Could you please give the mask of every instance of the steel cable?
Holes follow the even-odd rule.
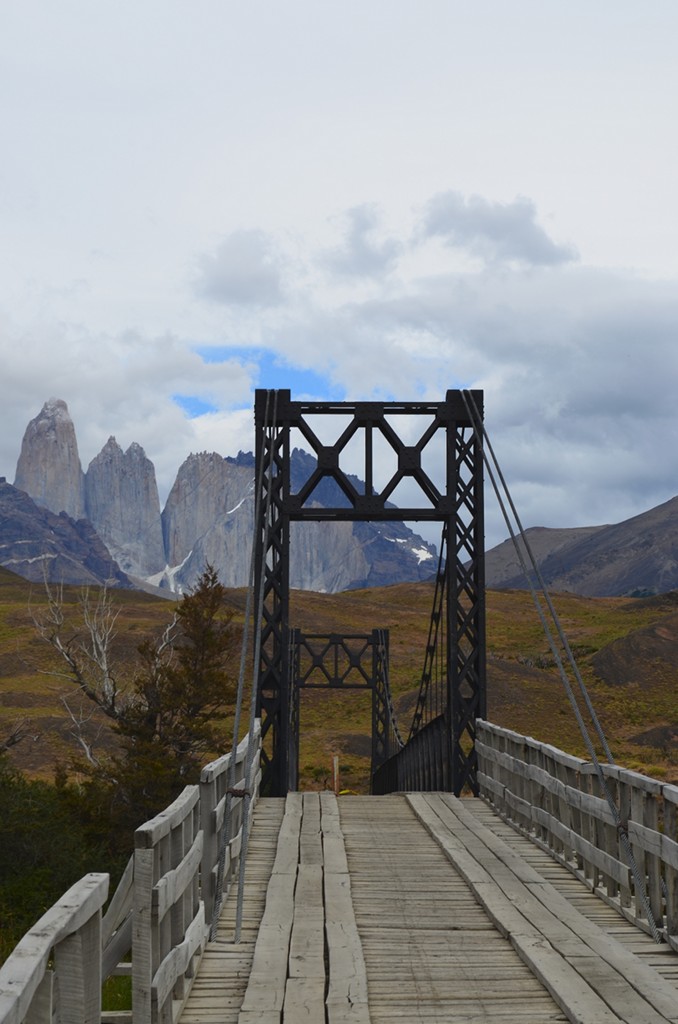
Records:
[[[232,813],[233,792],[235,788],[236,758],[241,721],[251,614],[254,585],[255,570],[256,530],[254,529],[248,574],[248,581],[236,700],[231,757],[226,799],[224,820],[220,842],[216,883],[210,935],[210,942],[215,939],[219,916],[223,899],[223,879],[226,851],[232,838]],[[254,519],[256,524],[258,520],[258,512],[263,483],[264,455],[262,450],[256,483],[255,508]],[[253,718],[250,714],[251,722],[249,733],[248,757],[252,744]],[[250,788],[247,767],[244,774],[244,789]],[[251,704],[256,705],[256,685],[253,685]],[[266,394],[266,417],[268,417],[270,392]]]
[[[274,471],[274,438],[271,438],[267,476],[267,488],[264,521],[263,554],[261,565],[256,616],[257,628],[253,660],[252,697],[250,707],[249,733],[252,734],[256,717],[257,689],[257,675],[259,670],[261,651],[261,625],[263,614],[266,559],[270,530],[270,510]],[[251,801],[251,775],[254,753],[253,744],[249,743],[247,752],[245,772],[246,785],[244,803],[242,843],[240,855],[238,889],[234,942],[239,943],[241,934],[244,896],[244,877],[249,835],[249,812]],[[272,424],[274,431],[277,421],[277,411],[278,391],[274,393]],[[252,553],[253,559],[257,541],[255,528]],[[268,391],[266,414],[268,412]],[[264,459],[262,450],[262,465]]]
[[[603,794],[613,817],[619,838],[635,881],[654,941],[660,944],[661,938],[645,889],[645,881],[640,874],[620,812],[611,793],[586,724],[536,590],[530,576],[493,470],[493,464],[515,519],[516,525],[560,639],[578,684],[609,764],[615,765],[599,721],[563,630],[512,499],[507,485],[471,392],[464,390],[462,396],[488,473],[544,631],[597,776]]]
[[[380,647],[383,654],[381,660],[383,675],[385,699],[389,717],[389,724],[400,750],[406,745],[399,730],[390,686],[388,667],[388,661],[385,655],[386,650],[385,633],[383,629],[378,630]]]

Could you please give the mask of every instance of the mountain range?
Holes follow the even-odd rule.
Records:
[[[112,436],[83,472],[74,427],[65,402],[52,398],[26,427],[13,486],[0,479],[0,564],[29,579],[88,584],[110,579],[116,586],[140,586],[180,593],[193,586],[207,562],[214,566],[225,586],[236,587],[247,584],[254,515],[254,457],[250,452],[227,458],[213,452],[191,453],[181,466],[162,510],[153,465],[140,445],[133,442],[125,452]],[[678,589],[678,501],[678,496],[629,520],[613,525],[552,529],[534,526],[525,533],[547,587],[584,596],[648,596]],[[330,522],[292,523],[290,576],[293,588],[327,592],[430,579],[436,568],[436,549],[402,523]],[[526,589],[527,585],[513,541],[508,540],[486,552],[486,584],[491,589]],[[316,460],[297,448],[290,459],[294,490],[313,472]],[[320,504],[336,505],[346,500],[329,478],[313,492]]]
[[[146,586],[182,593],[193,586],[207,563],[215,567],[224,586],[237,587],[247,584],[253,531],[255,460],[251,453],[241,453],[235,458],[208,452],[192,454],[183,462],[161,511],[154,466],[137,442],[124,451],[112,436],[83,472],[74,425],[64,400],[50,399],[25,429],[13,487],[4,480],[0,486],[0,563],[26,578],[89,583],[96,574],[119,585]],[[427,579],[436,568],[436,549],[401,523],[304,522],[291,524],[291,587],[325,592]],[[315,467],[315,459],[296,448],[291,457],[291,474],[296,486],[308,478]],[[314,491],[314,500],[329,505],[344,499],[330,479]],[[94,549],[86,555],[80,550],[81,573],[74,552],[88,535]],[[52,515],[59,520],[60,530],[55,530]]]

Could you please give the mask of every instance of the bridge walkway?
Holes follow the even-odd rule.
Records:
[[[180,1024],[290,1024],[306,1020],[330,1024],[377,1024],[402,1021],[448,1024],[578,1021],[588,1024],[656,1024],[678,1020],[678,964],[669,947],[660,947],[590,893],[566,870],[492,814],[482,800],[459,800],[444,794],[335,798],[329,794],[293,794],[285,800],[262,800],[257,808],[247,865],[243,943],[232,944],[233,905],[226,901],[218,938],[208,947]]]

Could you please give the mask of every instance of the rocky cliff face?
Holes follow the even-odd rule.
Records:
[[[90,463],[85,478],[85,500],[87,517],[125,572],[145,577],[163,570],[166,563],[163,540],[160,506],[154,466],[140,446],[134,442],[125,452],[111,436],[103,449]]]
[[[64,511],[75,520],[82,518],[85,514],[84,477],[79,457],[74,427],[65,402],[58,399],[50,399],[43,407],[41,411],[28,425],[23,439],[16,472],[15,486],[29,494],[36,503],[58,513]]]
[[[184,592],[194,585],[208,562],[216,569],[224,586],[245,586],[248,580],[254,524],[255,463],[251,453],[232,458],[206,452],[190,455],[181,466],[161,515],[154,468],[139,444],[132,444],[125,453],[112,436],[82,476],[74,430],[65,403],[51,400],[27,429],[17,470],[17,485],[54,512],[65,508],[71,516],[85,514],[124,572],[163,588]],[[321,522],[292,523],[290,543],[290,580],[292,587],[330,592],[351,588],[429,578],[436,568],[435,550],[401,523]],[[315,460],[298,449],[292,455],[291,473],[293,490],[297,490],[314,470]],[[347,501],[331,479],[318,485],[313,496],[320,504],[341,505]]]
[[[161,581],[162,585],[185,589],[193,584],[208,563],[217,569],[221,582],[228,587],[246,586],[248,574],[248,555],[252,538],[254,467],[213,453],[190,454],[180,468],[162,514],[163,533],[168,571]]]

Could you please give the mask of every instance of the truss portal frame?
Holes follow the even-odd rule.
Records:
[[[457,794],[467,783],[476,791],[475,719],[486,715],[483,474],[482,451],[460,391],[449,390],[442,402],[292,402],[290,390],[257,391],[255,397],[257,480],[262,480],[255,531],[257,607],[262,607],[257,705],[262,722],[263,758],[263,786],[270,795],[285,795],[294,773],[296,715],[291,684],[293,671],[289,615],[291,521],[373,521],[442,522],[447,530],[446,606],[447,626],[447,711],[452,788]],[[308,478],[292,486],[291,459],[293,446],[303,446],[317,461]],[[328,480],[334,483],[335,504],[316,505],[313,493]],[[482,417],[483,392],[475,391],[471,395]]]

